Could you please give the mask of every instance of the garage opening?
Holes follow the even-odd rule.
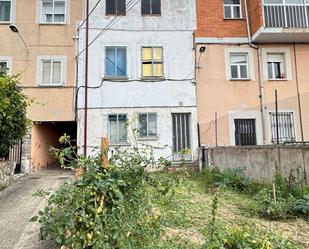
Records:
[[[31,144],[31,170],[34,171],[42,169],[47,169],[60,168],[59,162],[50,152],[51,147],[57,148],[61,148],[62,145],[60,145],[59,140],[60,137],[65,134],[69,135],[74,145],[76,145],[77,130],[77,126],[76,122],[35,122],[32,129]]]

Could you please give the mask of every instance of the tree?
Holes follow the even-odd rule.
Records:
[[[26,111],[27,107],[30,103],[29,99],[23,92],[19,81],[19,77],[15,75],[11,76],[0,74],[0,158],[5,156],[8,152],[10,148],[18,142],[22,137],[26,135],[27,130],[30,123],[26,116]]]

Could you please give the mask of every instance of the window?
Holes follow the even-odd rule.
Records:
[[[0,0],[0,22],[10,22],[11,20],[11,9],[12,1],[10,0]]]
[[[108,77],[126,77],[127,75],[127,52],[125,47],[106,47],[105,68],[105,76]]]
[[[249,73],[248,58],[248,54],[246,53],[231,53],[230,56],[230,75],[231,79],[240,80],[249,79]]]
[[[114,115],[109,115],[108,119],[109,121],[109,135],[110,143],[113,144],[123,144],[127,143],[127,115],[123,114],[116,114]]]
[[[237,19],[242,17],[241,10],[241,0],[224,0],[224,18],[227,19]]]
[[[41,0],[41,22],[44,23],[65,23],[66,21],[66,2],[62,0],[63,1],[57,0]]]
[[[142,0],[141,6],[142,10],[142,14],[147,15],[160,15],[161,13],[161,0]]]
[[[235,131],[235,145],[238,146],[246,146],[257,145],[256,132],[256,120],[254,119],[234,119]]]
[[[294,119],[294,115],[293,112],[279,112],[278,115],[278,128],[279,142],[294,141],[296,140],[295,135]],[[272,137],[272,142],[275,143],[277,142],[277,121],[276,113],[274,112],[270,112],[271,125]]]
[[[62,67],[63,61],[61,60],[57,60],[43,59],[42,61],[41,59],[42,74],[41,78],[40,85],[47,86],[58,86],[63,85]]]
[[[156,138],[157,134],[157,115],[154,113],[145,113],[141,114],[138,114],[139,130],[138,128],[139,134],[139,138]]]
[[[8,66],[8,62],[6,61],[0,61],[0,76],[5,75],[6,75],[9,69]]]
[[[146,78],[148,77],[155,78],[159,77],[163,77],[163,48],[159,47],[143,47],[142,50],[142,76]]]
[[[286,79],[285,66],[285,58],[284,54],[267,54],[268,75],[268,79],[271,80]]]
[[[126,0],[106,0],[106,15],[125,15],[126,13]]]

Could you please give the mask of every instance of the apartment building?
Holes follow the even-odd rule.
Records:
[[[9,74],[20,74],[20,80],[25,93],[33,102],[28,111],[28,117],[32,120],[33,124],[28,134],[23,141],[22,155],[22,171],[26,172],[55,165],[56,161],[49,153],[50,146],[58,146],[58,138],[64,133],[71,134],[72,138],[76,137],[75,106],[75,84],[76,80],[75,45],[74,39],[77,20],[82,20],[82,0],[0,0],[0,66],[2,71]]]
[[[266,144],[290,142],[309,141],[309,72],[308,68],[309,54],[309,1],[302,0],[197,0],[197,17],[196,48],[198,119],[202,144],[210,146],[259,145]],[[278,93],[278,123],[275,112],[275,93],[276,89]]]
[[[117,149],[137,148],[153,154],[156,161],[162,157],[174,162],[179,162],[182,158],[190,162],[197,160],[198,137],[197,132],[197,115],[194,74],[194,38],[193,34],[195,29],[195,0],[166,1],[156,0],[110,1],[101,1],[92,13],[89,22],[89,33],[88,102],[85,106],[85,44],[86,38],[85,23],[79,31],[79,43],[78,112],[78,146],[83,152],[86,138],[88,155],[97,152],[100,147],[102,136],[109,139],[111,154]],[[92,10],[97,1],[91,0],[89,9]],[[85,120],[85,108],[87,108],[87,117]]]

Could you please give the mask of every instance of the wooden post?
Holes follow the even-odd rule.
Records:
[[[109,163],[108,161],[108,157],[109,143],[107,138],[105,137],[101,139],[101,143],[102,157],[102,166],[103,168],[107,168]]]

